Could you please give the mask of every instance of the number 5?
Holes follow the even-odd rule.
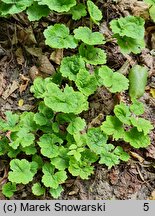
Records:
[[[148,211],[149,209],[149,203],[144,203],[143,209],[144,211]]]

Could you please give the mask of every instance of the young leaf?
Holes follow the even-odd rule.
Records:
[[[148,70],[146,67],[143,67],[139,65],[134,65],[130,71],[129,74],[129,94],[132,99],[140,98],[144,93],[145,91],[145,87],[147,82]]]
[[[102,85],[103,85],[108,88],[110,92],[114,93],[123,91],[127,89],[128,89],[128,82],[129,82],[127,78],[123,75],[118,72],[113,72],[110,68],[106,66],[101,66],[103,67],[99,68],[98,73],[99,84]]]
[[[114,35],[114,36],[117,40],[117,42],[120,47],[122,53],[124,54],[128,54],[132,52],[135,54],[139,54],[141,51],[141,50],[145,48],[145,43],[144,38],[140,39],[141,38],[134,39],[136,38],[132,38],[125,36],[121,37],[117,34]]]
[[[85,120],[79,117],[77,117],[71,122],[70,123],[67,128],[67,131],[72,135],[80,131],[81,131],[85,128],[86,124]]]
[[[77,75],[76,81],[75,81],[77,88],[78,86],[79,91],[81,91],[84,95],[88,96],[92,94],[96,91],[97,87],[97,82],[95,76],[90,74],[86,69],[80,69],[79,73]]]
[[[34,155],[37,151],[37,150],[34,144],[26,147],[20,147],[21,151],[22,151],[27,155]]]
[[[132,128],[130,131],[126,132],[125,131],[124,138],[125,141],[131,143],[129,144],[135,148],[143,148],[147,147],[150,143],[150,140],[149,136],[145,135],[144,134],[143,132],[139,132],[136,127]]]
[[[85,62],[93,65],[104,64],[106,63],[106,53],[104,52],[105,51],[99,48],[94,48],[94,47],[89,45],[81,44],[79,48],[79,52],[81,56]]]
[[[29,7],[28,8],[26,12],[27,12],[28,18],[30,21],[37,21],[43,17],[45,17],[49,15],[50,11],[51,10],[47,7],[49,6],[44,5],[40,5],[36,2],[34,2],[33,5],[32,5]]]
[[[73,88],[66,85],[63,92],[59,88],[56,84],[52,83],[47,85],[47,92],[44,101],[46,106],[47,106],[56,112],[73,113],[78,114],[82,112],[83,110],[87,110],[88,108],[88,103],[85,96],[81,93],[73,90]],[[80,100],[80,104],[79,102]]]
[[[70,57],[64,57],[62,61],[61,60],[60,71],[61,72],[63,77],[69,78],[69,80],[71,80],[75,81],[76,79],[77,73],[78,73],[80,69],[84,69],[85,67],[85,63],[83,59],[81,59],[83,58],[76,55],[74,55]]]
[[[78,40],[82,40],[85,44],[89,45],[93,45],[104,44],[104,38],[103,34],[102,34],[99,32],[93,32],[87,27],[80,27],[82,26],[78,27],[78,28],[74,30],[74,37]]]
[[[78,20],[82,18],[80,17],[83,17],[87,15],[86,6],[84,4],[80,3],[81,4],[78,4],[71,8],[69,12],[72,14],[72,19],[74,20]]]
[[[121,102],[120,104],[115,106],[114,111],[115,114],[118,119],[123,123],[129,125],[131,125],[130,118],[131,114],[129,110],[129,107],[123,103]]]
[[[133,126],[135,126],[139,132],[143,132],[145,136],[146,135],[153,129],[153,127],[150,122],[151,121],[146,120],[142,118],[137,118],[131,117],[131,119],[130,119]]]
[[[42,77],[38,77],[34,80],[33,84],[30,89],[31,92],[35,94],[33,95],[37,98],[43,98],[44,94],[46,90],[46,85],[51,82],[52,82],[52,79],[50,78],[43,79]]]
[[[118,146],[117,146],[113,152],[115,154],[119,156],[120,160],[127,162],[128,161],[130,157],[128,153],[124,151],[122,147]]]
[[[42,180],[43,184],[47,187],[52,187],[50,188],[57,189],[59,185],[59,184],[63,183],[67,178],[67,176],[65,171],[57,171],[56,173],[47,171],[48,170],[44,171],[44,168],[43,170],[44,176],[43,174]],[[46,165],[45,163],[44,167]]]
[[[34,121],[37,122],[35,123],[41,126],[46,125],[50,122],[49,121],[42,113],[35,113],[34,117]]]
[[[130,38],[139,39],[137,38],[141,39],[144,38],[144,25],[145,23],[143,18],[134,16],[125,16],[127,17],[122,17],[118,19],[115,19],[110,22],[110,26],[114,34],[117,34],[121,36],[126,36]]]
[[[25,159],[20,160],[18,159],[13,159],[12,161],[11,159],[10,165],[10,169],[13,171],[9,171],[8,177],[9,181],[14,182],[20,184],[20,183],[24,184],[28,184],[29,182],[33,180],[34,173],[33,172],[31,169],[32,169],[32,165],[34,165],[30,162],[29,162]]]
[[[29,131],[32,131],[30,132],[37,130],[38,126],[36,124],[34,120],[34,115],[36,115],[32,112],[23,112],[20,116],[20,120],[19,125],[21,128],[21,129]]]
[[[62,186],[60,184],[56,189],[50,188],[50,190],[49,191],[53,198],[57,199],[61,194],[63,190]]]
[[[1,0],[0,7],[0,12],[2,16],[5,16],[9,14],[14,14],[19,13],[26,9],[28,7],[33,3],[33,0],[25,0],[27,1],[19,0],[15,0],[17,1],[11,0]]]
[[[76,6],[76,0],[64,0],[66,1],[62,0],[37,0],[40,5],[47,5],[50,9],[55,11],[58,12],[66,12],[70,10],[70,8],[74,6],[75,4]]]
[[[94,23],[99,24],[99,22],[102,18],[102,13],[99,9],[92,1],[88,0],[87,3],[88,11],[90,15],[90,16]]]
[[[104,146],[107,142],[108,137],[107,136],[107,135],[102,132],[100,127],[96,127],[98,128],[89,128],[87,132],[88,141],[87,144],[89,146],[90,150],[91,150],[98,154],[102,151]]]
[[[73,49],[77,47],[77,42],[75,38],[71,35],[69,33],[69,28],[67,27],[63,24],[56,24],[53,26],[48,26],[48,28],[44,31],[44,35],[46,39],[45,42],[47,46],[48,44],[51,48],[55,48],[60,49],[67,48],[65,49],[71,48]]]
[[[67,155],[68,151],[69,150],[63,147],[62,147],[60,148],[59,149],[59,155],[51,159],[51,164],[55,166],[56,169],[61,170],[65,170],[69,165],[69,156]]]
[[[6,131],[9,130],[13,130],[18,122],[19,122],[19,115],[15,114],[14,114],[10,111],[6,111],[5,113],[6,117],[6,121],[5,121],[0,118],[0,130]]]
[[[16,190],[16,184],[14,183],[9,182],[5,184],[4,184],[2,188],[2,192],[6,197],[11,198]]]
[[[45,157],[51,158],[55,157],[59,155],[59,146],[56,145],[56,143],[59,143],[60,144],[64,141],[58,137],[54,134],[45,134],[41,136],[40,141],[38,141],[38,145],[41,147],[41,151],[42,155],[47,156]]]
[[[44,195],[45,191],[45,188],[41,187],[41,184],[39,183],[35,183],[34,185],[33,183],[32,189],[32,193],[37,196],[39,196]]]
[[[130,106],[130,111],[137,115],[140,115],[144,113],[144,104],[143,103],[136,100],[132,100],[133,104],[131,105]]]
[[[92,174],[93,173],[93,169],[95,169],[88,163],[83,163],[82,161],[78,161],[73,157],[74,158],[70,158],[69,167],[68,169],[70,173],[74,176],[79,176],[83,179],[88,179],[88,176]]]
[[[124,136],[124,132],[126,131],[124,131],[122,122],[120,122],[120,120],[114,116],[107,116],[106,119],[107,120],[103,122],[101,126],[101,130],[106,134],[109,135],[113,135],[113,138],[117,140],[120,138],[123,138]]]

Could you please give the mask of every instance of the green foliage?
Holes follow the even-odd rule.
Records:
[[[99,20],[100,22],[102,18],[102,13],[99,9],[92,1],[88,0],[87,3],[88,11],[92,20],[95,24],[99,24]]]
[[[8,177],[9,181],[14,182],[12,183],[16,183],[20,184],[18,183],[26,184],[33,180],[34,175],[36,174],[37,170],[38,167],[36,162],[29,162],[25,159],[20,160],[18,159],[13,159],[12,161],[11,159],[10,165],[10,169],[13,171],[9,171],[9,173]]]
[[[116,19],[118,20],[113,20],[110,22],[110,26],[114,34],[113,36],[116,38],[117,38],[118,45],[120,46],[122,54],[123,53],[128,53],[132,52],[136,54],[141,52],[141,48],[142,50],[145,46],[144,39],[144,21],[141,17],[131,16],[127,16],[127,17]]]
[[[149,121],[138,116],[144,114],[144,105],[135,99],[140,97],[144,92],[147,76],[147,70],[139,66],[134,66],[131,70],[128,79],[118,71],[114,72],[107,66],[103,66],[106,62],[107,57],[102,47],[106,42],[103,34],[94,30],[93,22],[98,25],[102,18],[102,13],[95,2],[89,0],[81,2],[74,0],[15,0],[0,0],[0,16],[5,17],[25,10],[30,21],[35,21],[47,16],[51,13],[59,17],[63,11],[64,17],[68,16],[78,22],[67,22],[67,26],[61,23],[57,23],[47,27],[43,33],[45,37],[45,44],[55,49],[72,49],[69,57],[67,50],[63,52],[65,57],[60,61],[60,66],[57,65],[55,74],[51,77],[45,78],[39,77],[35,79],[31,87],[31,91],[38,100],[38,109],[20,114],[14,114],[8,110],[0,121],[0,156],[10,158],[10,169],[8,173],[8,180],[10,181],[3,186],[2,191],[5,196],[10,198],[16,190],[16,184],[27,184],[33,181],[32,188],[32,193],[37,196],[46,195],[46,192],[50,193],[52,197],[58,198],[63,190],[62,185],[68,177],[67,174],[84,179],[88,179],[90,175],[94,173],[94,163],[104,164],[109,168],[118,164],[122,161],[129,161],[129,154],[122,149],[121,144],[125,142],[129,143],[133,148],[142,148],[147,147],[150,143],[149,133],[154,128]],[[105,116],[105,120],[98,126],[90,127],[95,124],[89,124],[85,118],[85,111],[90,112],[89,102],[94,96],[88,97],[94,94],[98,87],[104,86],[112,93],[124,91],[128,89],[129,82],[130,80],[130,87],[129,92],[132,100],[132,104],[128,105],[121,103],[115,106],[113,111],[113,115]],[[110,21],[110,26],[121,49],[122,53],[140,53],[145,44],[144,41],[144,19],[137,17],[129,16]],[[80,26],[81,18],[87,15],[87,10],[91,18],[84,23],[91,28]],[[150,5],[150,11],[153,6],[154,0],[147,0]],[[34,176],[39,171],[37,177]]]
[[[33,183],[32,190],[33,194],[37,196],[40,196],[44,194],[45,192],[45,188],[42,187],[40,183],[35,183],[34,185]]]
[[[13,196],[14,192],[16,192],[16,184],[14,183],[9,182],[5,184],[4,184],[2,188],[2,192],[5,196],[9,198]]]
[[[93,32],[87,27],[80,27],[82,26],[78,27],[78,28],[74,30],[74,35],[75,33],[74,37],[78,40],[79,40],[83,41],[85,44],[89,45],[93,45],[104,44],[104,38],[103,34],[102,34],[98,32]]]
[[[79,53],[81,57],[82,57],[85,62],[93,65],[105,64],[106,62],[106,55],[104,51],[105,50],[103,50],[99,48],[94,48],[94,46],[86,45],[85,44],[81,44],[81,46],[79,48]]]
[[[72,14],[72,19],[74,20],[78,20],[82,18],[80,17],[83,17],[87,15],[86,6],[84,4],[80,3],[81,4],[78,4],[71,8],[69,12]]]
[[[78,114],[84,110],[87,110],[88,108],[88,103],[85,98],[85,96],[81,93],[73,90],[73,88],[68,86],[68,85],[65,87],[63,93],[56,84],[52,83],[51,83],[46,86],[47,88],[47,92],[44,99],[45,105],[52,109],[52,110],[56,112],[73,113]],[[80,100],[80,105],[79,103]]]
[[[64,0],[66,1],[62,0],[37,0],[38,2],[38,4],[43,5],[47,5],[50,9],[55,11],[58,12],[65,12],[69,11],[71,7],[74,7],[72,6],[76,5],[76,0]]]
[[[143,67],[139,65],[134,65],[130,71],[129,74],[129,83],[130,81],[129,90],[129,94],[132,99],[136,98],[140,98],[144,93],[145,91],[145,87],[147,82],[148,70],[146,67]]]
[[[74,81],[76,80],[76,77],[80,69],[84,69],[85,68],[85,64],[83,59],[80,57],[76,55],[74,55],[70,57],[64,57],[62,61],[61,60],[60,71],[62,74],[62,76]]]
[[[92,94],[96,91],[97,87],[97,82],[95,76],[90,74],[86,69],[81,69],[77,75],[76,81],[75,81],[77,88],[78,86],[79,91],[81,91],[84,95],[88,96]]]
[[[154,5],[151,6],[149,10],[150,16],[154,23],[155,21],[155,2]]]
[[[45,17],[49,15],[50,11],[51,10],[47,7],[49,6],[44,5],[40,5],[36,2],[34,2],[33,5],[30,6],[27,10],[27,14],[30,21],[36,21],[42,18],[43,17]]]
[[[103,85],[108,88],[110,92],[114,93],[123,91],[128,89],[128,79],[123,75],[118,72],[113,72],[110,68],[106,66],[101,66],[103,67],[99,68],[97,72],[96,72],[99,85],[99,86],[103,86]]]
[[[50,47],[59,49],[66,48],[72,48],[72,49],[77,47],[77,42],[75,38],[71,35],[69,33],[69,28],[67,27],[63,24],[56,24],[53,26],[48,26],[48,28],[44,31],[44,35],[46,40],[45,41],[46,45],[49,45]]]

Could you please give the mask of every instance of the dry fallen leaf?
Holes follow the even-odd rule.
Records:
[[[63,49],[56,49],[55,51],[51,53],[50,57],[50,61],[51,60],[57,64],[60,65],[61,61],[63,58]]]
[[[14,91],[18,89],[19,85],[19,83],[18,82],[14,80],[12,84],[11,83],[5,91],[4,93],[3,91],[2,97],[5,101]]]
[[[20,84],[19,90],[20,94],[24,91],[25,91],[27,87],[30,80],[30,79],[21,74],[20,77],[22,80],[22,84]]]
[[[141,157],[141,156],[134,152],[130,151],[131,156],[138,160],[141,164],[142,163],[144,162],[144,158]]]
[[[155,190],[153,190],[150,197],[149,196],[149,200],[155,200]]]
[[[38,63],[40,66],[39,65],[39,70],[44,73],[52,75],[55,73],[55,69],[53,65],[51,63],[47,57],[48,56],[43,55],[38,58]]]
[[[24,102],[23,98],[22,100],[21,98],[18,102],[18,106],[21,107],[23,106]]]
[[[21,48],[18,48],[15,53],[16,54],[17,62],[19,65],[23,65],[25,61],[23,54],[23,52]]]
[[[31,47],[25,46],[26,51],[30,54],[34,56],[39,57],[42,55],[42,49],[41,48]]]

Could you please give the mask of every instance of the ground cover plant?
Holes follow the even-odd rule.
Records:
[[[148,69],[144,66],[136,64],[129,70],[129,75],[125,76],[119,70],[115,71],[107,65],[107,55],[103,48],[104,44],[108,43],[105,36],[97,30],[101,20],[104,18],[95,1],[83,1],[69,0],[65,1],[55,0],[29,0],[25,1],[21,0],[14,1],[10,0],[0,0],[0,16],[7,18],[15,14],[25,11],[30,21],[37,21],[51,13],[64,14],[71,17],[75,22],[85,17],[89,18],[88,25],[80,25],[71,30],[65,23],[58,23],[48,26],[43,33],[46,45],[53,49],[63,49],[71,51],[73,54],[64,57],[61,61],[60,65],[52,76],[46,78],[38,77],[34,80],[30,90],[37,100],[37,106],[36,110],[22,113],[14,113],[10,111],[5,112],[5,117],[0,119],[0,129],[2,133],[0,141],[0,156],[9,158],[10,164],[8,175],[8,182],[3,185],[2,192],[8,198],[12,197],[18,184],[25,185],[33,181],[32,192],[36,197],[45,194],[47,190],[53,198],[58,198],[63,190],[63,183],[67,180],[69,175],[83,179],[89,179],[94,172],[94,163],[106,165],[109,169],[122,161],[127,162],[130,157],[129,152],[123,147],[128,144],[132,149],[147,148],[150,144],[150,139],[149,135],[153,127],[150,121],[143,118],[142,115],[145,110],[143,103],[138,100],[144,93],[147,81],[148,73]],[[115,40],[119,47],[122,54],[140,54],[145,47],[144,33],[145,20],[139,16],[131,16],[121,17],[110,21],[109,26],[112,32],[111,40]],[[124,91],[128,96],[128,104],[122,101],[117,102],[111,115],[107,115],[98,127],[93,126],[89,127],[83,113],[89,109],[89,97],[95,93],[98,88],[106,88],[111,94],[120,94]],[[153,21],[154,1],[146,1],[150,6],[149,12]],[[35,179],[37,175],[37,182]]]

